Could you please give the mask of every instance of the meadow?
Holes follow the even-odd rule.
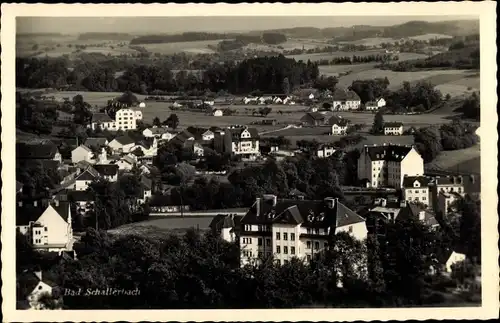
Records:
[[[477,174],[481,174],[480,167],[480,144],[464,149],[457,150],[451,151],[444,151],[440,152],[438,156],[430,163],[426,165],[426,169],[430,170],[439,171],[456,171]]]
[[[150,52],[154,53],[167,54],[172,54],[182,52],[197,54],[207,54],[214,53],[214,51],[208,47],[209,45],[216,46],[221,40],[212,40],[208,41],[204,41],[182,42],[169,43],[153,44],[144,44],[138,45],[145,48]]]

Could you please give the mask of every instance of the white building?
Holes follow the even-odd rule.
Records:
[[[466,260],[466,255],[464,254],[453,251],[449,257],[446,261],[445,267],[447,273],[451,273],[452,271],[452,266],[455,264]]]
[[[113,152],[118,153],[128,153],[132,151],[135,146],[135,141],[131,138],[128,136],[119,136],[121,137],[117,137],[111,141],[108,145],[112,150]]]
[[[225,129],[216,133],[214,140],[214,149],[220,153],[229,153],[246,157],[256,156],[260,155],[259,140],[259,135],[256,128],[251,128],[244,126],[246,127],[241,127],[229,129]]]
[[[231,214],[219,214],[213,218],[209,226],[214,233],[218,235],[224,240],[229,242],[233,242],[237,241],[239,234],[240,224],[242,216]]]
[[[403,179],[402,191],[403,195],[403,199],[410,202],[414,201],[415,202],[420,202],[426,205],[430,205],[430,194],[429,185],[430,179],[424,176],[405,176]]]
[[[87,126],[94,130],[98,127],[109,130],[113,131],[122,130],[126,131],[129,130],[135,130],[137,127],[137,121],[143,119],[142,111],[138,110],[134,110],[129,108],[124,108],[117,111],[115,115],[115,120],[111,119],[108,114],[104,113],[97,113],[93,114],[91,124]]]
[[[327,145],[323,145],[319,147],[319,148],[316,152],[316,156],[320,158],[325,158],[331,156],[336,151],[334,147]]]
[[[18,205],[16,216],[16,227],[19,232],[27,236],[34,249],[42,251],[56,252],[69,251],[73,250],[73,241],[72,218],[70,207],[70,203],[57,201],[43,205],[41,202],[33,202],[33,205]]]
[[[240,246],[241,250],[241,264],[255,263],[264,257],[273,256],[278,263],[283,264],[296,257],[300,259],[311,260],[313,255],[328,247],[329,235],[341,232],[347,232],[357,239],[364,240],[367,236],[367,229],[364,219],[334,198],[328,198],[323,201],[293,200],[278,200],[275,195],[265,195],[258,199],[241,220]]]
[[[378,145],[366,146],[362,149],[358,163],[358,180],[365,181],[368,187],[388,187],[401,188],[405,176],[422,176],[424,173],[424,166],[423,159],[413,146],[395,145],[392,144],[388,145]]]
[[[366,110],[369,111],[377,111],[381,108],[386,106],[386,102],[384,98],[378,98],[378,99],[374,101],[370,101],[366,102],[365,107]]]
[[[361,104],[361,100],[359,96],[353,91],[346,91],[342,89],[336,89],[332,96],[332,111],[340,111],[359,110]]]
[[[347,132],[349,124],[349,120],[345,119],[340,116],[333,116],[329,119],[329,123],[331,126],[331,134],[334,135],[345,135]]]
[[[149,128],[144,130],[142,133],[144,137],[149,138],[155,138],[168,141],[172,139],[175,135],[174,133],[169,132],[167,128],[161,127],[152,127],[154,128]]]
[[[41,303],[40,300],[43,295],[48,295],[52,298],[54,290],[57,286],[56,283],[51,280],[46,278],[43,274],[41,270],[38,270],[33,272],[27,272],[21,273],[18,277],[19,280],[22,281],[23,287],[19,290],[21,298],[17,300],[18,308],[21,309],[29,309],[40,310],[44,309],[44,304]]]
[[[92,150],[88,147],[84,145],[81,145],[72,150],[71,154],[72,158],[72,163],[75,164],[81,161],[85,161],[89,163],[95,163],[96,159],[93,159],[93,154]]]
[[[215,109],[212,111],[212,115],[218,117],[224,116],[223,115],[223,111],[219,109]]]
[[[133,158],[129,155],[125,155],[127,156],[124,156],[115,163],[121,171],[130,171],[134,166],[137,162],[137,160]]]
[[[81,191],[87,190],[90,184],[99,178],[99,174],[94,168],[90,167],[88,167],[88,168],[75,178],[74,184],[70,187],[66,188]]]
[[[403,124],[399,122],[386,122],[384,125],[383,130],[384,128],[384,135],[403,135]]]

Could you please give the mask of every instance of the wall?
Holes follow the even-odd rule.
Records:
[[[346,226],[344,226],[336,228],[335,233],[336,234],[340,232],[346,232],[350,234],[357,239],[361,241],[367,238],[368,231],[367,230],[366,223],[364,222],[361,222]]]

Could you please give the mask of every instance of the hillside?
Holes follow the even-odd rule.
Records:
[[[108,40],[121,41],[130,40],[134,38],[135,37],[131,35],[126,33],[104,32],[86,32],[88,33],[83,33],[79,34],[78,39],[79,40],[105,40],[110,41]]]

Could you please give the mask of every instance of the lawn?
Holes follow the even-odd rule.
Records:
[[[426,34],[415,36],[409,37],[410,39],[424,41],[428,41],[432,39],[438,39],[449,38],[453,38],[453,36],[442,34],[437,34],[429,33],[431,34]]]
[[[480,145],[478,145],[464,149],[451,151],[442,151],[432,162],[425,165],[425,168],[429,170],[442,171],[454,171],[478,174],[480,174]]]
[[[166,54],[170,54],[183,52],[199,54],[197,53],[214,53],[214,51],[207,47],[210,45],[216,46],[221,40],[211,40],[209,41],[204,41],[182,42],[169,43],[151,44],[144,44],[138,45],[145,48],[150,52],[155,53]]]

